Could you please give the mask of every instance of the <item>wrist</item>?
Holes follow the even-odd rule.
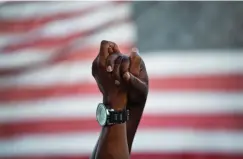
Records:
[[[127,93],[125,92],[118,92],[120,93],[115,93],[107,95],[108,96],[103,97],[103,103],[109,106],[110,108],[115,110],[118,111],[125,109],[127,104]]]

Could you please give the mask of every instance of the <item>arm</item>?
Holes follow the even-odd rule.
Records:
[[[132,108],[130,108],[130,119],[126,124],[126,129],[127,141],[129,153],[131,153],[132,144],[139,124],[142,116],[143,111],[145,104],[132,104],[130,105],[131,106],[127,105]],[[97,152],[98,146],[100,143],[101,137],[99,137],[99,138],[92,153],[92,155],[90,159],[95,159],[95,156]]]
[[[141,118],[142,116],[144,105],[132,105],[132,108],[130,108],[130,115],[131,113],[130,117],[131,121],[130,119],[127,123],[127,140],[129,149],[129,153],[131,153],[132,145],[134,138],[135,135]]]
[[[138,49],[133,49],[131,54],[130,57],[130,66],[128,76],[124,78],[127,83],[128,84],[130,89],[128,91],[128,102],[127,107],[130,111],[130,119],[127,123],[127,137],[129,149],[129,154],[131,151],[133,140],[135,135],[142,116],[145,105],[147,99],[148,89],[148,77],[144,61],[142,59],[139,55],[139,53]]]
[[[132,64],[128,64],[130,67],[129,72],[130,70],[130,76],[124,78],[129,86],[130,89],[128,93],[128,100],[127,107],[130,111],[130,118],[126,125],[127,129],[127,140],[129,151],[130,154],[131,150],[134,137],[136,133],[140,120],[142,116],[147,97],[148,91],[148,77],[145,65],[138,53],[138,50],[133,50],[133,51],[130,57],[130,63]],[[91,157],[91,159],[95,159],[95,155],[97,151],[97,148],[99,144],[99,139],[96,144],[95,148]]]
[[[144,104],[141,104],[137,105],[132,105],[128,106],[132,108],[130,108],[130,119],[126,124],[126,132],[127,142],[129,153],[131,153],[131,151],[133,140],[137,130],[140,120],[141,119],[144,107]],[[99,137],[99,138],[92,153],[92,155],[90,159],[95,159],[95,156],[97,152],[98,147],[100,144],[101,137]]]
[[[110,126],[103,127],[99,139],[99,144],[96,145],[96,154],[95,158],[98,159],[129,159],[129,154],[127,140],[127,136],[126,123],[122,123],[124,124],[118,124]],[[123,96],[121,97],[117,97],[118,101],[117,99],[116,102],[111,102],[111,106],[112,108],[116,107],[117,109],[117,106],[123,108],[126,103],[124,99],[127,96]]]
[[[103,103],[107,106],[109,106],[116,111],[123,110],[126,108],[127,102],[127,91],[121,81],[120,76],[120,65],[123,59],[118,53],[113,53],[117,46],[113,42],[103,41],[102,40],[99,54],[94,61],[92,65],[92,74],[95,79],[100,90],[103,95]],[[121,124],[117,124],[110,126],[105,126],[102,128],[100,136],[95,148],[93,155],[92,154],[92,159],[129,159],[129,153],[127,140],[127,136],[126,123]]]
[[[126,131],[126,125],[124,122],[123,124],[119,124],[108,127],[104,127],[102,130],[99,144],[97,148],[97,153],[95,158],[98,159],[129,159],[129,157],[127,141],[126,136],[127,138]]]

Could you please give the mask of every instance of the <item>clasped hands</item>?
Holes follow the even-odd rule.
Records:
[[[100,49],[98,55],[94,60],[92,64],[92,74],[96,81],[99,89],[103,95],[103,103],[107,105],[116,110],[124,109],[128,105],[139,105],[145,103],[147,98],[148,90],[148,77],[146,69],[144,62],[140,56],[137,49],[133,49],[129,57],[121,53],[118,47],[114,42],[108,41],[103,40],[100,45]]]

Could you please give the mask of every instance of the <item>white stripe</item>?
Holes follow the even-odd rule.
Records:
[[[131,8],[129,4],[114,5],[112,2],[104,7],[98,9],[86,15],[77,17],[70,19],[62,20],[51,22],[46,25],[36,29],[28,33],[13,34],[9,33],[4,35],[0,37],[0,46],[4,47],[2,46],[8,45],[14,42],[16,43],[14,44],[22,43],[28,41],[29,41],[29,39],[35,40],[41,38],[46,38],[50,37],[54,38],[63,37],[79,32],[97,28],[110,21],[115,20],[118,22],[123,19],[128,18],[131,14]]]
[[[105,23],[113,20],[117,20],[118,23],[120,19],[123,19],[128,18],[131,14],[131,9],[129,5],[125,4],[118,5],[110,4],[98,9],[87,15],[76,18],[65,20],[55,22],[48,24],[45,28],[44,26],[42,34],[45,37],[47,37],[66,36],[68,34],[74,33],[76,32],[88,30],[92,29],[97,28],[103,24],[105,24]]]
[[[148,97],[148,100],[144,112],[146,114],[198,114],[225,113],[243,113],[243,94],[217,93],[200,93],[196,92],[188,93],[181,92],[167,93],[157,93],[151,92]],[[98,95],[91,96],[83,95],[84,96],[54,98],[50,99],[22,102],[0,103],[0,123],[6,122],[10,122],[32,120],[39,120],[55,118],[66,118],[79,117],[84,118],[91,117],[95,118],[95,114],[96,108],[98,103],[102,102],[102,97]]]
[[[6,53],[0,54],[0,69],[17,68],[24,67],[33,64],[37,64],[41,62],[44,62],[50,60],[53,56],[54,58],[56,54],[55,54],[58,49],[52,48],[54,49],[45,50],[35,49],[31,49],[23,50],[5,54]]]
[[[77,44],[82,41],[83,41],[84,44],[81,46],[90,46],[88,47],[94,46],[93,48],[99,48],[100,42],[103,40],[107,40],[116,42],[122,44],[133,44],[137,39],[136,31],[136,27],[133,22],[128,22],[108,27],[105,29],[99,32],[94,34],[93,36],[87,37],[87,38],[75,41],[74,43]],[[98,53],[98,49],[97,50]]]
[[[135,27],[132,23],[128,22],[118,26],[112,26],[108,27],[102,31],[89,37],[85,38],[78,39],[71,44],[73,48],[70,49],[75,50],[79,50],[85,47],[92,48],[97,48],[97,52],[99,47],[100,43],[103,39],[111,39],[112,41],[116,41],[120,43],[131,44],[135,41],[136,37],[135,32]],[[58,47],[54,47],[50,49],[25,49],[17,51],[10,53],[6,52],[0,55],[0,68],[10,68],[24,66],[25,62],[35,61],[41,60],[40,58],[45,59],[48,54],[54,52],[53,56],[55,56],[58,51]],[[81,67],[82,73],[81,74],[85,73],[85,75],[90,74],[88,71],[84,71],[88,68],[86,67],[91,65],[91,60],[86,61],[70,63],[70,62],[65,63],[65,62],[60,65],[52,67],[50,68],[48,65],[48,69],[44,68],[39,71],[45,73],[45,77],[41,75],[42,77],[47,79],[47,81],[56,81],[55,76],[60,76],[63,72],[68,71],[68,74],[72,74],[72,79],[75,81],[79,80],[84,77],[79,75],[80,71],[78,67]],[[20,81],[24,83],[30,83],[27,81],[35,80],[39,73],[35,71],[33,72],[29,72],[13,78],[13,80]],[[6,79],[2,78],[0,80],[0,86],[2,85],[2,81],[6,81],[4,85],[8,85],[9,80],[11,86],[12,77]],[[52,77],[48,76],[50,71]],[[70,70],[74,71],[73,75]],[[56,53],[52,50],[57,50]],[[31,58],[25,58],[29,56]],[[32,74],[34,74],[34,79],[32,75]],[[39,81],[33,81],[35,83]],[[69,47],[70,45],[64,46]],[[84,68],[85,66],[85,70],[82,70]],[[121,37],[120,35],[124,35]]]
[[[86,76],[88,72],[82,69],[86,68],[85,69],[89,68],[87,66],[90,65],[90,61],[89,63],[85,62],[76,62],[74,63],[68,63],[62,64],[62,63],[57,65],[42,67],[38,69],[31,70],[27,72],[23,72],[22,74],[11,76],[4,77],[0,78],[0,87],[4,88],[5,87],[11,87],[20,85],[24,86],[25,85],[52,85],[56,83],[64,83],[69,84],[67,83],[81,82],[92,81],[93,79],[91,74],[90,69],[89,69],[90,75]],[[81,71],[77,69],[82,68]]]
[[[70,2],[67,1],[63,2],[36,2],[32,3],[30,2],[26,3],[22,3],[10,5],[6,5],[2,7],[1,6],[0,12],[1,18],[7,19],[20,20],[18,19],[36,18],[36,16],[48,16],[52,14],[64,13],[68,12],[77,11],[104,4],[107,4],[111,2],[104,2],[100,1],[94,2],[90,1]]]
[[[154,77],[159,76],[163,77],[170,76],[177,76],[198,75],[200,76],[213,74],[238,73],[243,73],[243,62],[240,60],[243,59],[243,54],[235,53],[215,53],[205,52],[204,54],[198,53],[182,53],[170,54],[167,52],[161,52],[160,54],[148,53],[143,55],[146,65],[148,73],[150,77]],[[51,85],[57,83],[69,83],[86,81],[90,82],[94,81],[90,70],[92,62],[91,60],[84,60],[81,62],[64,62],[60,64],[52,66],[48,66],[48,68],[44,68],[24,73],[20,75],[9,77],[4,77],[0,78],[0,87],[5,87],[19,85]],[[109,30],[111,34],[109,36],[108,32],[95,36],[97,37],[90,38],[90,43],[93,38],[93,43],[99,44],[102,39],[109,39],[108,36],[113,40],[122,41],[127,39],[121,38],[119,39],[120,35],[124,35],[121,37],[128,37],[132,38],[134,36],[128,32],[126,35],[126,29],[132,29],[132,25],[128,25],[117,28],[119,32],[113,34],[114,29]],[[20,61],[24,60],[24,57],[20,57]],[[7,61],[9,60],[6,57],[5,59]],[[3,62],[6,64],[7,66],[7,62]]]
[[[78,46],[79,47],[83,48],[84,47],[93,48],[97,48],[97,53],[98,51],[100,46],[100,42],[103,40],[107,40],[116,42],[120,44],[133,44],[136,40],[137,37],[136,32],[136,27],[133,22],[128,21],[118,25],[114,25],[107,27],[104,29],[92,35],[85,38],[81,38],[74,41],[70,44],[73,46],[74,46],[76,50]]]
[[[222,132],[218,131],[210,132],[205,131],[167,130],[163,130],[155,129],[153,130],[142,130],[138,132],[135,138],[133,148],[133,152],[161,152],[174,153],[183,151],[186,152],[213,152],[222,154],[227,153],[243,153],[243,132]],[[56,135],[45,135],[27,136],[23,137],[15,138],[11,140],[0,140],[0,157],[7,156],[30,155],[37,154],[51,155],[86,154],[90,154],[92,151],[98,138],[99,133],[71,133],[73,134]]]
[[[97,48],[97,52],[99,47],[100,42],[104,39],[111,39],[112,41],[116,41],[120,43],[123,43],[130,44],[134,42],[136,38],[135,31],[135,27],[132,23],[128,22],[118,26],[112,26],[107,28],[101,32],[88,37],[84,39],[83,38],[75,40],[72,45],[73,46],[72,50],[82,49],[84,47],[93,48]],[[62,50],[59,48],[55,47],[54,47],[50,49],[28,49],[18,50],[10,53],[8,52],[4,52],[0,54],[0,68],[11,68],[25,66],[25,62],[29,62],[34,61],[41,61],[51,55],[48,55],[53,53],[53,56],[57,55],[56,54],[54,50]],[[82,69],[86,66],[90,66],[91,64],[91,60],[87,60],[89,61],[77,62],[72,64],[68,62],[69,63],[63,63],[63,65],[57,66],[57,69],[55,73],[53,72],[50,74],[57,75],[63,71],[65,72],[66,68],[64,67],[69,66],[70,66],[73,71],[79,71],[74,68],[80,67],[79,64],[81,64],[81,70]],[[28,75],[33,73],[31,72],[30,72],[26,74],[21,74],[21,76],[16,77],[19,78],[24,78],[27,76],[31,77],[27,79],[32,80],[32,76]],[[73,76],[74,80],[78,80],[84,76],[79,77],[79,73],[75,75]],[[47,70],[45,78],[49,78],[48,73],[53,67],[49,70]],[[85,74],[85,75],[89,72],[85,70],[83,70]],[[1,80],[3,80],[4,82],[4,78],[0,79],[0,85],[2,84]],[[121,38],[120,34],[124,35]],[[65,46],[69,48],[69,45]],[[23,80],[23,83],[25,83],[25,80]],[[76,75],[78,79],[75,78]],[[36,71],[35,73],[39,74]],[[56,80],[54,79],[49,79],[52,80]],[[8,82],[5,83],[8,85]],[[82,64],[85,63],[85,65]],[[28,57],[30,58],[25,58]]]
[[[171,51],[165,52],[161,51],[144,55],[144,58],[147,68],[149,74],[166,76],[171,75],[186,75],[191,74],[195,75],[210,74],[233,73],[243,73],[243,61],[242,63],[243,56],[242,51],[225,51],[221,50],[215,51],[206,50],[202,51],[194,50],[192,51]]]

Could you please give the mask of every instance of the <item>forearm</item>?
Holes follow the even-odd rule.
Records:
[[[129,106],[130,108],[130,116],[129,120],[126,125],[127,125],[127,139],[129,151],[130,154],[132,148],[132,144],[137,130],[139,124],[142,117],[143,112],[145,104],[138,104],[140,105],[135,105]]]
[[[127,127],[126,130],[127,143],[129,152],[130,153],[132,148],[132,144],[137,130],[139,124],[143,113],[143,111],[145,104],[134,105],[134,104],[131,106],[127,105],[130,107],[130,114],[129,121],[127,121],[126,126]],[[95,157],[98,151],[97,152],[98,147],[100,144],[101,136],[100,136],[93,151],[93,153],[91,159],[95,159]]]
[[[99,159],[128,159],[129,157],[126,130],[126,125],[125,123],[123,124],[119,124],[111,126],[105,127],[102,130],[101,135],[99,139],[99,143],[97,147],[96,157],[94,158]]]
[[[117,124],[103,127],[99,139],[97,147],[97,151],[95,157],[97,159],[129,159],[129,152],[127,140],[127,132],[126,123],[121,123],[123,124]],[[121,93],[121,94],[114,96],[110,95],[109,102],[104,101],[104,103],[108,103],[106,104],[111,106],[110,107],[116,110],[123,110],[125,107],[127,102],[127,98],[125,93]]]

